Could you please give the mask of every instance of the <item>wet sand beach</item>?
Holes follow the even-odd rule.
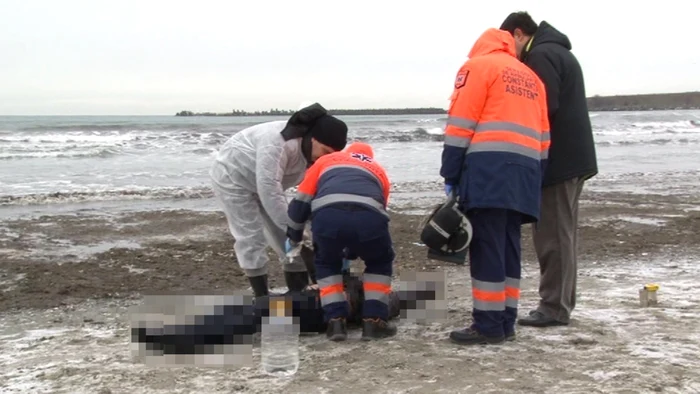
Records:
[[[468,268],[427,260],[418,235],[422,216],[393,212],[392,229],[397,254],[395,274],[428,271],[447,271],[448,319],[426,324],[399,321],[399,335],[391,340],[367,344],[359,342],[359,332],[352,332],[348,342],[332,345],[322,336],[301,338],[301,369],[291,381],[268,378],[259,372],[259,347],[253,348],[253,365],[228,367],[150,367],[133,361],[129,349],[128,308],[139,303],[143,294],[228,294],[248,291],[248,282],[237,265],[222,213],[183,210],[122,213],[72,213],[3,221],[0,233],[0,391],[10,393],[84,393],[267,392],[281,388],[286,392],[341,392],[350,387],[371,392],[413,393],[432,392],[693,392],[700,390],[700,329],[700,294],[697,290],[700,208],[695,197],[584,192],[581,210],[579,298],[571,326],[545,329],[520,328],[517,341],[499,346],[464,348],[447,342],[448,331],[466,324],[471,304]],[[539,268],[534,258],[529,225],[523,228],[523,287],[520,313],[526,313],[536,303]],[[648,281],[660,284],[658,307],[640,308],[637,290]],[[272,254],[271,287],[284,287],[280,268]],[[402,207],[406,212],[422,207]]]

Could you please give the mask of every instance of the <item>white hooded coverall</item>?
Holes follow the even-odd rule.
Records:
[[[298,185],[303,179],[307,165],[307,161],[302,151],[300,138],[285,141],[281,133],[287,123],[286,121],[274,121],[253,126],[239,132],[230,138],[221,148],[210,171],[213,190],[219,200],[227,219],[230,231],[235,240],[234,248],[239,265],[248,277],[264,275],[268,272],[266,246],[272,246],[287,272],[306,272],[306,267],[300,259],[286,262],[284,245],[288,220],[286,190]]]

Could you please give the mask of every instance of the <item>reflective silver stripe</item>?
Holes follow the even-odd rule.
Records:
[[[505,282],[489,282],[472,279],[472,289],[473,293],[478,290],[490,292],[495,292],[505,294]],[[480,300],[473,296],[473,308],[483,311],[505,311],[505,300],[501,301],[490,301]]]
[[[479,123],[475,128],[475,132],[502,131],[509,131],[517,133],[534,139],[540,142],[541,138],[541,132],[537,130],[517,124],[517,123],[501,121],[494,121],[490,122]]]
[[[430,220],[428,223],[432,229],[433,228],[436,231],[442,236],[446,239],[448,239],[450,238],[450,234],[440,227],[434,220]]]
[[[520,290],[520,279],[506,277],[505,286],[516,289]],[[506,299],[505,306],[511,308],[517,308],[518,306],[519,298],[513,298],[508,296],[508,292],[506,292]]]
[[[454,116],[448,116],[446,123],[446,126],[453,126],[458,128],[465,129],[470,131],[474,131],[475,127],[477,127],[478,121],[462,117]]]
[[[485,311],[505,311],[506,302],[490,302],[473,299],[473,308],[478,310]]]
[[[301,192],[298,192],[295,197],[295,199],[301,202],[307,203],[311,201],[313,199],[313,195]]]
[[[332,293],[334,294],[326,295],[321,297],[321,305],[324,306],[334,303],[347,301],[344,293]]]
[[[550,132],[545,130],[542,134],[541,142],[543,146],[545,142],[550,142]],[[549,146],[548,148],[542,150],[540,157],[541,160],[545,160],[548,159],[549,150]]]
[[[349,164],[337,164],[339,165],[335,165],[329,166],[322,171],[320,175],[322,175],[331,170],[341,168],[360,170],[372,176],[379,186],[383,189],[382,184],[379,178],[371,171],[363,167]]]
[[[342,275],[335,275],[327,277],[316,280],[320,288],[331,286],[337,284],[341,284],[343,283],[343,279]]]
[[[458,148],[465,148],[469,147],[471,140],[471,138],[456,136],[450,135],[446,135],[444,138],[444,145],[449,146],[457,147]]]
[[[374,283],[378,283],[386,285],[391,285],[392,280],[390,276],[366,273],[364,274],[363,275],[363,280],[366,284],[366,282]]]
[[[508,287],[520,289],[520,279],[506,277],[505,286]]]
[[[335,275],[331,276],[316,280],[322,292],[324,288],[339,284],[342,285],[343,283],[342,275]],[[322,306],[328,305],[332,303],[341,302],[345,302],[346,300],[344,292],[339,293],[334,293],[329,295],[321,296],[321,302]]]
[[[304,223],[300,223],[289,220],[287,226],[295,230],[302,230],[305,228],[305,224]]]
[[[508,142],[481,142],[479,143],[473,144],[468,148],[467,154],[481,152],[507,152],[519,154],[539,161],[541,157],[541,152],[534,149],[517,144]]]
[[[388,213],[384,209],[384,205],[381,203],[370,197],[348,194],[337,193],[339,194],[331,194],[312,200],[311,207],[312,212],[330,204],[342,202],[357,203],[366,204],[376,209],[388,217]]]
[[[381,302],[385,304],[388,304],[389,300],[389,295],[381,292],[368,290],[364,290],[364,299],[367,300],[373,300]]]
[[[462,117],[452,116],[448,116],[446,123],[446,128],[450,126],[455,127],[459,129],[465,130],[473,133],[478,121]],[[444,140],[444,146],[451,146],[459,148],[465,148],[469,147],[471,141],[471,137],[455,135],[445,135]]]
[[[391,286],[391,277],[383,275],[371,274],[363,274],[364,290],[364,294],[365,300],[374,300],[379,301],[387,305],[389,301],[389,295],[383,292],[374,290],[368,288],[368,284],[375,283]]]
[[[472,278],[472,287],[476,289],[485,291],[494,292],[501,292],[505,291],[506,282],[492,282],[480,281]]]

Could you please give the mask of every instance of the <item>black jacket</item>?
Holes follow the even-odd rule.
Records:
[[[588,110],[582,70],[576,58],[570,51],[572,46],[567,36],[557,30],[546,22],[542,20],[532,40],[531,45],[523,50],[522,59],[541,79],[546,89],[549,115],[551,143],[548,162],[542,186],[548,186],[577,177],[589,179],[598,173],[596,152]]]

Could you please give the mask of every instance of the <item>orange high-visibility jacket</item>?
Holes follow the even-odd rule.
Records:
[[[542,177],[549,147],[549,128],[545,87],[538,76],[516,58],[514,38],[507,32],[497,29],[489,29],[478,38],[469,54],[469,60],[462,66],[457,74],[448,114],[440,174],[447,184],[457,185],[461,205],[464,210],[476,208],[499,208],[515,210],[525,215],[524,222],[538,221],[540,208]]]
[[[347,203],[358,204],[374,210],[388,217],[386,210],[390,194],[390,182],[384,169],[374,158],[374,153],[370,145],[364,143],[356,142],[347,147],[345,151],[336,152],[322,156],[308,169],[303,180],[298,187],[297,194],[288,206],[289,224],[287,230],[287,235],[293,242],[299,242],[302,238],[304,228],[312,213],[321,208],[340,203]]]

